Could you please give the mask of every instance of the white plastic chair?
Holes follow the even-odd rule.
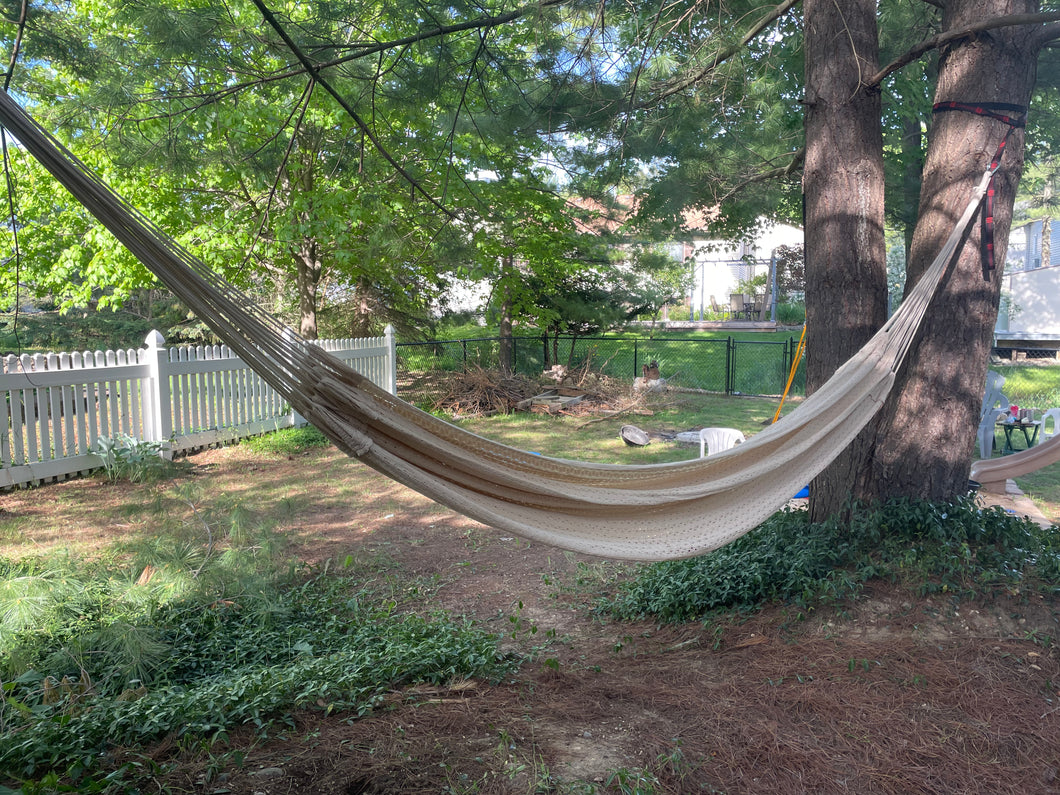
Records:
[[[1007,411],[1010,404],[1009,399],[1001,392],[1005,381],[1004,377],[994,371],[988,371],[977,436],[981,459],[988,459],[992,456],[995,438],[995,424],[998,417]]]
[[[1054,408],[1046,411],[1041,415],[1040,437],[1040,441],[1044,441],[1050,438],[1058,432],[1060,432],[1060,408]],[[1051,419],[1051,430],[1049,430],[1050,425],[1049,420]]]
[[[745,441],[745,435],[737,429],[709,427],[699,430],[700,448],[700,458],[730,449],[736,445]]]
[[[977,436],[981,459],[988,459],[992,456],[995,442],[996,423],[999,417],[1007,414],[1007,410],[996,408],[988,410],[982,418],[979,426]]]

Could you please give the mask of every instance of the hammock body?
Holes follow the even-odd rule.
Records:
[[[301,340],[140,215],[98,179],[5,93],[0,91],[0,122],[117,238],[303,416],[346,452],[390,477],[467,516],[527,538],[579,552],[614,558],[656,560],[695,556],[728,543],[761,523],[831,462],[848,445],[884,403],[902,361],[949,263],[955,256],[983,198],[992,171],[988,170],[938,257],[884,327],[824,385],[789,414],[740,446],[713,456],[678,463],[645,465],[602,465],[539,456],[496,443],[456,427],[395,398],[322,350]]]

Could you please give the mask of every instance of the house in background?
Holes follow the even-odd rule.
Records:
[[[712,299],[718,306],[728,310],[731,296],[740,290],[741,283],[770,272],[772,254],[779,247],[799,247],[804,243],[803,229],[762,219],[753,236],[737,242],[709,238],[709,215],[701,210],[686,210],[682,215],[684,231],[667,240],[625,240],[641,244],[650,243],[690,269],[692,286],[687,297],[691,322],[702,321],[712,316]],[[630,195],[619,195],[605,204],[596,199],[577,197],[567,199],[572,208],[593,213],[591,220],[574,219],[578,231],[588,233],[619,233],[636,206],[636,198]],[[490,285],[480,283],[456,282],[448,294],[447,309],[473,311],[483,308],[489,295]],[[662,320],[670,322],[667,311],[664,307]]]
[[[803,245],[803,230],[789,225],[762,221],[755,237],[736,242],[695,238],[683,244],[683,259],[692,266],[693,284],[690,297],[691,319],[701,320],[712,311],[712,300],[724,307],[728,307],[730,295],[737,291],[740,282],[748,281],[763,273],[769,274],[772,252],[780,246],[794,247]],[[687,223],[692,232],[706,229],[706,224]]]
[[[1002,300],[995,331],[995,347],[1000,351],[1060,351],[1060,223],[1045,219],[1035,221],[1013,228],[1010,234],[1002,286]]]
[[[691,321],[702,321],[712,315],[712,299],[720,307],[728,309],[731,295],[739,291],[740,283],[769,272],[772,253],[780,246],[797,247],[802,245],[804,238],[802,229],[761,219],[754,234],[740,242],[709,238],[711,213],[700,209],[687,209],[682,212],[682,225],[684,230],[667,241],[637,241],[641,243],[652,242],[676,261],[685,263],[691,270],[692,284],[688,297]],[[570,205],[595,213],[596,217],[588,224],[579,222],[578,226],[584,231],[605,230],[609,232],[619,231],[635,210],[638,201],[633,195],[618,195],[605,204],[595,199],[571,198]],[[664,307],[663,320],[669,322],[668,311]]]

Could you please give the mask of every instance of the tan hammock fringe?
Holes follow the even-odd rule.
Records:
[[[823,386],[788,415],[738,447],[715,456],[678,463],[628,466],[593,464],[539,456],[496,443],[460,429],[391,396],[342,363],[294,335],[118,197],[7,95],[0,91],[0,123],[137,257],[296,409],[344,451],[394,479],[467,516],[524,537],[579,552],[613,558],[655,560],[696,556],[735,540],[774,513],[845,448],[882,405],[943,273],[959,248],[984,195],[990,171],[983,178],[941,252],[895,314],[874,337]]]

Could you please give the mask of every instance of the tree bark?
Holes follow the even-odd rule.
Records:
[[[856,494],[865,499],[905,496],[943,501],[965,493],[997,312],[1004,259],[1015,194],[1023,164],[1023,131],[1018,129],[1011,134],[995,182],[994,221],[995,270],[985,271],[979,228],[974,229],[926,317],[890,399],[882,411],[872,460],[860,475]],[[930,128],[917,225],[910,250],[907,286],[915,282],[934,258],[1008,130],[1007,124],[972,113],[954,111],[936,113]],[[941,55],[935,100],[978,104],[992,102],[1027,105],[1034,82],[1037,50],[1027,27],[1002,28],[954,42]],[[943,17],[944,30],[960,28],[981,19],[1038,10],[1034,0],[948,0]]]
[[[878,70],[878,42],[875,0],[805,0],[803,7],[806,58],[806,151],[804,174],[806,280],[808,288],[806,298],[807,346],[807,390],[812,392],[867,341],[885,320],[887,299],[884,230],[884,182],[880,92],[863,83]],[[819,520],[842,511],[849,501],[857,472],[864,467],[876,431],[872,423],[812,484],[810,506],[811,519]]]
[[[506,376],[511,375],[513,368],[512,341],[513,328],[512,321],[512,303],[511,290],[508,279],[512,278],[514,267],[514,256],[509,254],[504,256],[502,264],[502,276],[500,280],[501,298],[499,323],[498,324],[499,341],[498,356],[501,373]]]
[[[357,280],[353,287],[353,296],[350,303],[352,311],[347,324],[348,333],[354,337],[367,337],[377,333],[380,325],[381,312],[378,299],[373,293],[372,286],[369,280],[363,277]]]
[[[901,143],[902,149],[901,220],[907,265],[912,246],[912,239],[916,224],[923,167],[922,145],[923,137],[921,119],[915,117],[904,120]]]
[[[318,290],[322,264],[320,260],[319,247],[313,239],[306,239],[295,254],[296,264],[296,286],[299,305],[300,335],[306,340],[315,340],[318,336],[317,318]]]

